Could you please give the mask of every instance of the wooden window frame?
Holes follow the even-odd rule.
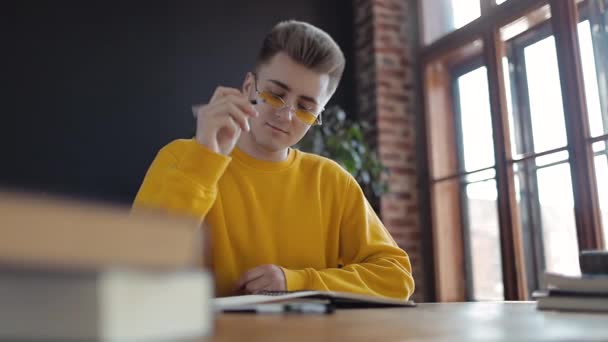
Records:
[[[572,177],[575,208],[575,217],[579,250],[603,248],[603,238],[601,228],[599,203],[598,199],[593,154],[587,143],[590,134],[582,67],[577,33],[578,17],[578,8],[574,1],[550,0],[553,24],[562,92],[572,96],[562,96],[565,116]]]
[[[520,225],[519,212],[515,198],[515,189],[512,163],[523,158],[533,158],[539,155],[515,158],[511,148],[502,59],[505,54],[500,29],[511,22],[548,4],[551,12],[550,24],[555,35],[562,92],[572,96],[562,96],[567,130],[567,137],[575,206],[575,213],[579,250],[604,248],[601,230],[600,213],[591,145],[594,140],[589,138],[589,129],[576,26],[578,22],[578,8],[576,0],[510,0],[500,5],[495,5],[494,1],[480,0],[482,16],[465,26],[447,35],[421,50],[420,59],[424,71],[425,111],[424,124],[427,143],[429,176],[428,193],[432,215],[431,219],[435,267],[436,300],[441,301],[467,300],[466,277],[463,273],[466,258],[462,222],[462,208],[457,181],[463,175],[458,169],[453,107],[449,68],[468,58],[481,56],[487,69],[492,125],[494,137],[498,207],[504,293],[506,300],[518,300],[529,299],[528,278],[530,273],[526,274],[524,239]],[[479,39],[483,42],[481,51],[467,54],[466,49]]]

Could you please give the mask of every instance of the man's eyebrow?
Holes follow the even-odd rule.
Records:
[[[286,84],[280,81],[272,79],[269,80],[269,81],[280,87],[289,92],[291,91],[291,88]],[[318,103],[314,98],[309,96],[301,95],[302,96],[298,96],[302,99],[313,103],[317,105],[318,105]]]

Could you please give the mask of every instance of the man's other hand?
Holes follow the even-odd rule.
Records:
[[[279,266],[273,265],[263,265],[252,269],[244,273],[234,287],[237,294],[253,294],[265,291],[286,291],[286,279],[283,271]]]

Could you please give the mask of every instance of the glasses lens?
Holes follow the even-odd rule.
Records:
[[[317,118],[312,112],[304,110],[299,110],[295,111],[296,116],[304,123],[309,125],[313,125],[317,119]]]
[[[285,102],[279,97],[274,95],[268,91],[264,91],[259,93],[260,98],[266,103],[275,109],[281,109],[286,106]],[[308,125],[314,125],[317,121],[317,116],[310,111],[306,110],[296,110],[295,113],[296,117],[303,122]]]
[[[272,107],[276,109],[280,109],[281,108],[285,105],[284,101],[280,98],[268,92],[265,91],[260,93],[260,97],[268,104]]]

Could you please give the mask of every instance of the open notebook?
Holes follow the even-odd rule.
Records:
[[[265,292],[261,294],[215,298],[213,303],[215,311],[232,310],[250,307],[257,304],[274,303],[298,301],[300,302],[309,300],[314,301],[322,300],[330,302],[336,308],[372,308],[395,307],[414,307],[417,305],[412,301],[407,301],[388,298],[350,293],[338,292],[314,291],[295,291],[293,292]]]

